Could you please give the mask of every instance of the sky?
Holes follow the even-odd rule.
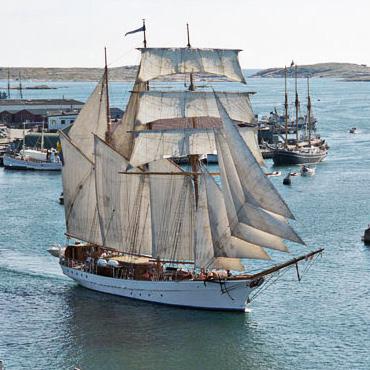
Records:
[[[186,46],[186,23],[189,22],[192,47],[238,48],[243,50],[240,54],[240,61],[243,68],[263,68],[284,66],[293,60],[298,64],[307,64],[323,62],[349,62],[370,65],[370,28],[368,20],[370,13],[370,0],[229,0],[38,0],[0,0],[1,49],[0,66],[7,67],[102,67],[104,62],[103,49],[107,45],[109,63],[111,67],[138,64],[139,54],[134,48],[142,46],[142,32],[125,37],[125,33],[141,26],[142,18],[146,18],[148,47],[163,46]]]

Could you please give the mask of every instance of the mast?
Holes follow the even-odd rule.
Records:
[[[41,152],[44,148],[44,121],[42,124],[41,140]]]
[[[189,49],[191,48],[190,37],[189,29],[189,25],[190,24],[186,23],[187,31],[187,48]],[[190,76],[190,82],[189,91],[195,91],[195,88],[193,78],[193,74],[191,71]]]
[[[22,84],[21,76],[21,72],[19,72],[19,85],[20,95],[20,99],[23,99]]]
[[[145,20],[144,18],[143,21],[143,44],[144,48],[147,48],[146,30]],[[150,84],[148,80],[145,84],[145,87],[148,92],[150,89]]]
[[[189,161],[191,165],[192,171],[194,173],[193,178],[194,187],[195,201],[195,205],[197,209],[199,197],[199,178],[198,174],[199,164],[199,156],[197,155],[190,155],[189,157]],[[189,25],[187,22],[186,26],[187,30],[187,48],[190,49],[191,47],[190,38]],[[193,79],[193,73],[191,72],[189,78],[190,76],[190,80],[189,91],[195,91],[195,87]],[[192,124],[192,128],[195,129],[196,127],[196,122],[194,117],[191,118]]]
[[[25,145],[25,128],[26,124],[27,123],[23,122],[23,146],[22,144],[23,153],[24,155]]]
[[[298,142],[299,138],[298,131],[299,119],[298,115],[299,111],[299,101],[297,85],[297,65],[295,65],[295,104],[296,122],[296,146],[298,146]]]
[[[188,23],[186,24],[187,28],[187,47],[190,48],[191,48],[190,40],[189,29],[189,25]]]
[[[143,44],[144,48],[147,48],[146,32],[146,30],[145,19],[143,19],[143,37],[144,35]]]
[[[108,73],[107,58],[107,54],[106,47],[104,47],[105,63],[105,84],[107,100],[106,102],[107,118],[107,127],[105,136],[107,144],[108,143],[110,143],[111,139],[111,129],[110,110],[109,96]]]
[[[307,77],[307,90],[308,94],[307,101],[307,110],[308,128],[308,135],[309,147],[311,144],[311,103],[310,92],[309,77]]]
[[[288,103],[287,84],[287,68],[285,65],[284,77],[285,75],[285,101],[284,105],[285,111],[285,140],[284,147],[287,148],[288,146]]]
[[[9,100],[10,98],[10,70],[8,67],[8,75],[7,90],[7,96]]]

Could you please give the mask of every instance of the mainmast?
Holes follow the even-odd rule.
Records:
[[[299,101],[297,85],[297,65],[295,65],[295,104],[296,122],[296,146],[298,146],[299,135],[298,133],[299,119],[298,114],[299,116]]]
[[[189,155],[189,161],[191,165],[192,169],[193,174],[194,172],[193,179],[194,185],[195,203],[196,207],[198,206],[199,194],[199,180],[198,176],[199,162],[199,156],[197,155]],[[193,74],[194,73],[190,72],[190,82],[189,91],[195,91],[195,87],[193,79]],[[187,48],[191,49],[190,36],[189,29],[189,25],[188,23],[186,24],[187,30]],[[191,118],[192,124],[192,128],[195,129],[196,127],[196,122],[194,117]]]
[[[20,99],[23,99],[22,84],[21,76],[21,72],[19,72],[19,85],[20,95]]]
[[[107,143],[110,143],[111,139],[111,124],[109,96],[108,74],[107,55],[106,47],[104,47],[105,61],[105,80],[106,98],[107,96],[106,101],[107,127],[105,137]]]
[[[9,100],[10,98],[10,70],[8,67],[8,75],[7,90],[7,96]]]
[[[284,147],[287,148],[288,146],[288,103],[287,84],[287,68],[285,65],[284,77],[285,75],[285,101],[284,105],[285,109],[285,142]]]
[[[311,107],[310,88],[309,81],[309,77],[307,77],[307,90],[308,94],[307,101],[307,110],[308,128],[308,135],[309,147],[311,144]]]
[[[44,147],[44,120],[42,124],[41,140],[41,151],[43,151]]]

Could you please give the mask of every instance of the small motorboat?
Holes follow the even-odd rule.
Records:
[[[291,173],[289,172],[285,178],[283,180],[283,184],[286,185],[291,185]]]
[[[315,173],[315,168],[310,167],[308,166],[302,165],[300,170],[301,176],[313,176]]]
[[[59,204],[64,205],[64,194],[62,191],[59,197]]]
[[[357,128],[355,127],[351,128],[349,131],[349,133],[354,134],[358,133],[357,132]]]
[[[365,244],[370,245],[370,224],[369,224],[367,229],[364,232],[364,236],[363,234],[362,240]]]
[[[268,177],[274,177],[281,176],[281,172],[279,171],[274,171],[272,172],[264,174]]]

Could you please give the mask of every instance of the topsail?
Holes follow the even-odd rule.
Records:
[[[205,73],[223,76],[232,81],[246,83],[238,59],[238,54],[240,50],[226,49],[209,49],[187,48],[144,48],[139,50],[142,52],[141,66],[138,77],[139,82],[145,82],[160,77],[174,74],[195,73]]]

